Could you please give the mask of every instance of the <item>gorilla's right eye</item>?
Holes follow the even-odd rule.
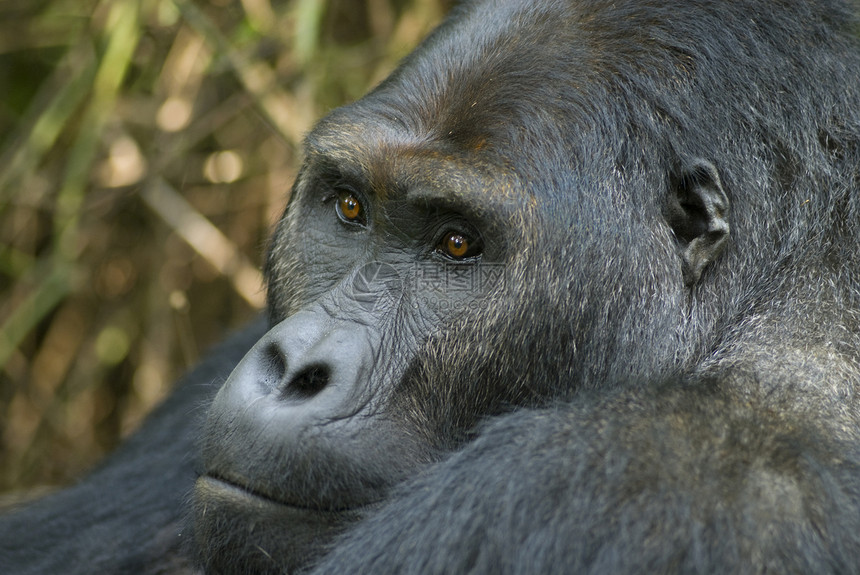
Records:
[[[346,223],[366,225],[365,211],[360,201],[354,192],[347,190],[343,190],[338,193],[338,197],[336,205],[336,210],[339,218]]]

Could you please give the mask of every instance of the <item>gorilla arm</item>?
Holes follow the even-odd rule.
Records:
[[[786,396],[735,392],[757,386],[755,380],[739,388],[737,376],[732,376],[730,385],[712,379],[597,395],[583,395],[570,404],[539,410],[523,411],[493,420],[473,443],[407,485],[380,512],[345,537],[315,573],[357,572],[444,573],[491,573],[792,572],[823,573],[849,572],[860,551],[860,454],[856,421],[843,415],[835,402],[821,401],[813,410],[785,407]]]

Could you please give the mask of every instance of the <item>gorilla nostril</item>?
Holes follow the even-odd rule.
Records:
[[[262,360],[262,382],[266,388],[272,390],[278,388],[286,372],[286,361],[282,353],[277,344],[273,343],[266,347]]]
[[[305,398],[309,398],[315,395],[324,389],[328,384],[330,378],[328,367],[320,365],[314,365],[305,369],[300,372],[288,382],[283,391],[284,397]]]

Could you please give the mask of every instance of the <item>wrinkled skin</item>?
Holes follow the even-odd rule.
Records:
[[[413,573],[860,572],[860,357],[860,54],[851,7],[840,2],[572,1],[479,0],[465,3],[390,77],[365,98],[322,119],[306,140],[306,160],[272,240],[267,262],[270,327],[221,386],[202,425],[198,471],[184,536],[196,564],[207,573]]]

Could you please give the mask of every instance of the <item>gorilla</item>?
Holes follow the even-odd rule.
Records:
[[[325,117],[306,138],[305,162],[270,245],[266,266],[269,306],[267,327],[251,326],[205,361],[127,444],[82,483],[7,515],[0,523],[0,565],[9,573],[552,573],[839,573],[860,572],[860,44],[856,5],[838,0],[477,0],[461,3],[432,35],[368,96]]]

